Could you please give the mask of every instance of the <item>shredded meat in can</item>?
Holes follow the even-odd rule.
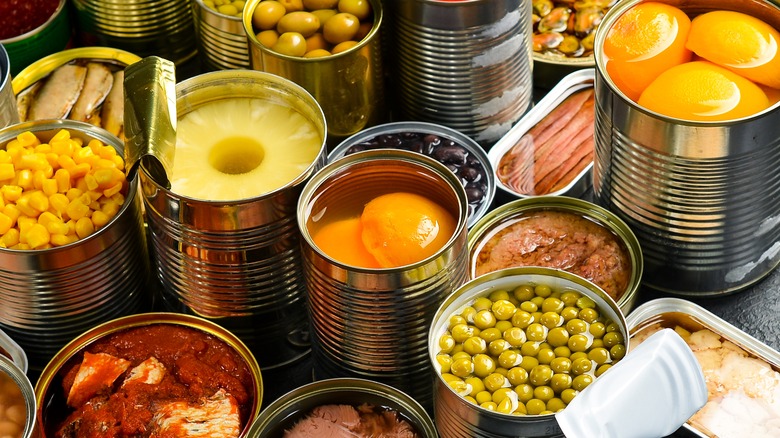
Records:
[[[562,269],[581,276],[595,283],[614,299],[618,300],[627,289],[632,270],[628,252],[624,245],[614,233],[600,224],[577,214],[554,210],[542,210],[530,212],[505,222],[484,237],[476,249],[475,272],[477,276],[505,268],[527,266],[538,266]]]

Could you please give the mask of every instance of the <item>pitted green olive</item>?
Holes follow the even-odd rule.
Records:
[[[359,19],[355,16],[349,13],[340,12],[334,15],[325,22],[322,29],[325,39],[332,44],[338,44],[342,42],[351,40],[357,33],[360,23]]]
[[[294,32],[285,32],[279,36],[278,41],[270,48],[279,53],[290,56],[303,56],[306,52],[306,40],[300,33]]]
[[[281,34],[288,32],[297,32],[305,37],[309,37],[319,30],[320,26],[319,18],[315,15],[309,12],[303,11],[295,11],[284,15],[277,23],[277,31]]]
[[[252,13],[252,23],[255,29],[260,30],[264,30],[275,29],[278,22],[287,12],[284,6],[280,2],[272,0],[267,0],[259,3]]]

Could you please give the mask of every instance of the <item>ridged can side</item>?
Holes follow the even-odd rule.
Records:
[[[616,214],[634,230],[642,246],[645,262],[644,285],[668,294],[697,297],[725,295],[742,291],[768,275],[780,262],[780,204],[775,199],[780,187],[780,126],[777,121],[780,110],[780,103],[750,117],[722,122],[694,122],[675,119],[647,111],[621,93],[607,74],[603,49],[606,32],[620,16],[640,1],[630,0],[618,4],[606,14],[596,38],[596,146],[593,172],[595,197],[598,203]],[[755,16],[780,30],[780,7],[774,2],[754,0],[743,2],[721,0],[678,5],[684,11],[693,14],[719,9],[742,11]]]
[[[124,204],[110,222],[93,234],[68,245],[42,250],[15,250],[0,248],[0,295],[4,304],[0,308],[0,320],[5,331],[20,344],[27,353],[31,370],[38,372],[58,350],[75,336],[92,326],[111,319],[141,311],[150,305],[149,291],[151,276],[137,178],[130,181]],[[73,138],[96,139],[115,148],[119,156],[123,154],[123,146],[118,138],[102,129],[86,123],[66,120],[21,123],[0,131],[0,145],[4,145],[21,132],[31,131],[44,140],[50,138],[61,129],[68,130]]]
[[[248,39],[243,26],[242,17],[225,15],[205,5],[203,0],[192,0],[193,17],[198,46],[198,55],[204,68],[209,70],[232,69],[247,69],[251,68]]]

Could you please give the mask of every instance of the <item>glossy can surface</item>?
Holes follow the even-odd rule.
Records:
[[[442,124],[462,132],[485,146],[490,146],[511,128],[530,105],[532,96],[531,25],[531,2],[515,0],[482,0],[451,2],[431,0],[401,0],[387,3],[392,13],[391,34],[388,44],[392,55],[389,67],[396,90],[400,116],[405,119]]]
[[[333,378],[310,383],[291,391],[264,408],[248,432],[247,438],[277,438],[308,414],[311,410],[319,406],[334,404],[344,404],[354,406],[359,406],[365,403],[393,410],[412,424],[421,438],[439,438],[433,422],[428,414],[419,403],[405,393],[385,384],[369,380],[352,378]]]
[[[12,79],[10,67],[10,60],[7,52],[4,46],[0,43],[0,129],[4,128],[9,125],[14,124],[19,122],[19,116],[16,107],[16,101],[12,85]]]
[[[596,157],[594,167],[594,192],[598,203],[614,212],[633,229],[641,243],[645,261],[644,285],[671,294],[689,296],[710,296],[734,293],[753,285],[772,271],[780,262],[780,203],[775,200],[780,187],[780,124],[776,123],[780,112],[780,103],[752,116],[727,122],[691,122],[667,117],[645,110],[621,93],[606,73],[603,49],[606,31],[624,13],[640,1],[630,0],[618,3],[606,15],[596,39]],[[671,2],[692,15],[716,9],[736,10],[754,15],[780,30],[780,8],[776,2],[720,0]]]
[[[489,273],[465,283],[450,294],[436,311],[428,336],[429,360],[436,371],[434,402],[434,419],[441,438],[472,437],[486,438],[525,437],[564,437],[553,414],[539,415],[516,415],[504,414],[477,406],[460,395],[441,377],[441,369],[436,357],[440,350],[439,339],[447,328],[451,315],[458,313],[465,307],[471,304],[475,298],[488,295],[493,290],[511,290],[522,284],[537,284],[548,285],[553,290],[574,290],[594,300],[599,310],[618,325],[628,347],[628,331],[625,317],[617,304],[596,285],[576,275],[556,269],[537,267],[523,267],[506,269]]]
[[[298,221],[303,237],[303,272],[308,288],[315,379],[346,377],[365,378],[391,385],[410,395],[428,409],[432,400],[430,367],[426,359],[426,337],[429,324],[438,305],[447,294],[467,279],[466,222],[466,194],[455,175],[440,163],[420,154],[395,149],[381,149],[353,154],[328,164],[309,181],[301,194],[298,211]],[[315,246],[309,227],[311,219],[349,199],[358,199],[387,192],[412,192],[434,199],[458,220],[453,236],[434,255],[415,263],[395,268],[361,268],[338,262]]]
[[[149,256],[147,250],[141,208],[141,199],[134,178],[126,194],[124,204],[110,222],[90,236],[64,246],[40,250],[15,250],[0,248],[0,301],[0,316],[4,330],[16,340],[27,352],[31,370],[40,371],[52,355],[75,336],[94,325],[118,317],[139,312],[149,305],[148,289],[150,285]],[[64,120],[20,123],[0,131],[0,142],[2,146],[22,132],[31,131],[42,139],[49,139],[61,129],[67,129],[73,138],[98,139],[104,144],[113,146],[121,156],[123,147],[119,139],[102,129],[86,123]]]
[[[385,98],[381,46],[381,33],[383,29],[384,12],[382,3],[378,0],[369,0],[373,13],[373,24],[368,34],[352,48],[338,54],[317,58],[307,58],[284,55],[265,47],[257,38],[252,26],[252,13],[261,0],[249,0],[244,7],[243,24],[250,47],[251,65],[253,69],[275,74],[288,79],[301,86],[314,96],[321,106],[326,118],[328,127],[328,140],[332,147],[336,142],[356,133],[365,128],[384,121],[387,116],[385,105]]]
[[[322,139],[316,157],[292,182],[271,192],[250,198],[233,201],[213,201],[190,198],[173,192],[157,181],[142,163],[139,173],[151,239],[151,248],[158,278],[162,286],[162,302],[165,309],[192,313],[216,321],[235,333],[254,351],[264,370],[281,370],[298,362],[310,354],[307,332],[305,284],[301,273],[300,236],[296,222],[296,210],[299,194],[304,184],[325,162],[325,120],[319,105],[306,91],[288,80],[267,73],[248,70],[228,70],[207,73],[176,84],[177,110],[180,117],[210,102],[234,98],[255,98],[281,102],[291,107],[312,123]],[[294,382],[271,381],[270,390],[276,385],[285,386]],[[266,148],[284,148],[285,144],[271,144]]]
[[[241,436],[245,436],[246,432],[260,411],[264,392],[263,374],[253,354],[245,344],[231,332],[218,324],[199,317],[177,313],[153,312],[135,314],[107,321],[91,328],[75,337],[53,356],[42,372],[35,386],[36,406],[38,423],[43,438],[56,424],[50,424],[52,418],[63,414],[62,376],[60,372],[63,366],[81,352],[92,344],[113,334],[129,329],[154,325],[171,325],[194,329],[214,337],[234,350],[245,362],[252,376],[251,388],[246,388],[252,397],[251,406]]]
[[[622,312],[627,313],[632,309],[637,300],[644,266],[641,248],[636,237],[630,228],[620,219],[612,213],[597,205],[581,199],[564,196],[541,196],[539,197],[519,199],[505,204],[492,210],[475,225],[469,232],[469,268],[472,279],[476,276],[477,257],[481,247],[505,224],[518,219],[529,213],[550,210],[570,213],[580,216],[601,226],[617,237],[626,249],[631,266],[631,271],[626,289],[616,300]]]
[[[39,436],[39,431],[37,422],[36,397],[33,386],[31,382],[23,370],[18,367],[16,363],[0,354],[0,374],[4,374],[12,383],[12,387],[18,388],[24,401],[25,415],[23,423],[17,426],[22,426],[19,438],[35,438]],[[1,389],[1,394],[4,398],[2,406],[7,408],[7,404],[12,398],[8,392],[10,387],[6,386]],[[4,422],[3,426],[4,433],[8,433],[10,421],[3,412]]]
[[[250,60],[248,39],[244,29],[241,16],[231,16],[220,13],[204,4],[203,0],[192,0],[193,16],[198,43],[198,54],[205,69],[212,70],[239,68],[247,69],[251,67]]]

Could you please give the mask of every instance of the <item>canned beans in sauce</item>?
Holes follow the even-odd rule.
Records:
[[[0,437],[16,438],[22,436],[26,422],[27,414],[26,403],[20,387],[10,376],[3,372],[0,372]]]

